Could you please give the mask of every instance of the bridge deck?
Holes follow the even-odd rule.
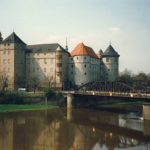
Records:
[[[79,95],[88,95],[103,96],[118,97],[125,97],[129,98],[144,99],[150,99],[150,94],[140,93],[126,93],[112,92],[105,92],[91,91],[63,91],[64,94],[68,94]]]

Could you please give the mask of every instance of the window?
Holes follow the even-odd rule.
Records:
[[[10,50],[8,50],[8,56],[10,54]]]
[[[84,60],[86,60],[86,57],[84,57]]]
[[[8,59],[8,64],[10,64],[10,59]]]
[[[86,64],[84,66],[86,69]]]
[[[107,62],[109,62],[109,58],[107,56],[106,61]]]
[[[8,68],[8,72],[10,72],[10,68]]]
[[[73,69],[73,64],[71,66]]]
[[[78,56],[77,59],[78,61]]]
[[[86,72],[83,74],[86,75]]]
[[[3,54],[6,54],[6,51],[4,49]]]
[[[44,52],[44,55],[46,55],[46,52]]]
[[[47,62],[45,58],[44,60],[44,64],[47,64]]]
[[[46,72],[46,68],[44,68],[44,72]]]
[[[6,60],[4,58],[3,61],[4,65],[6,62]]]

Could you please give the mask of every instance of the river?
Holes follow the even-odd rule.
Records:
[[[145,121],[132,113],[128,114],[122,114],[102,111],[98,110],[78,109],[69,110],[63,109],[53,109],[53,110],[16,112],[10,113],[0,113],[0,150],[150,150],[150,121]]]

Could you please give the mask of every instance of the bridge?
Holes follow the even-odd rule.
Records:
[[[97,82],[93,82],[87,83],[79,87],[74,91],[63,91],[64,95],[66,95],[67,99],[67,108],[71,108],[75,106],[78,103],[80,103],[84,105],[86,102],[86,104],[92,101],[92,104],[93,106],[98,104],[105,101],[105,104],[109,103],[113,101],[121,100],[125,102],[130,102],[132,101],[137,102],[139,101],[144,103],[147,102],[149,103],[150,101],[150,94],[140,92],[133,87],[122,82],[112,82],[101,81]]]

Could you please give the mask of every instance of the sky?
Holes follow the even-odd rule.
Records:
[[[81,42],[93,48],[96,53],[101,49],[105,51],[111,41],[111,43],[114,48],[120,55],[119,59],[120,63],[119,69],[122,73],[126,68],[136,74],[141,72],[150,73],[150,60],[149,62],[150,56],[150,0],[0,0],[0,30],[4,39],[11,34],[14,30],[17,35],[27,44],[55,43],[59,43],[65,48],[66,38],[67,36],[69,51],[73,50],[76,45]]]

